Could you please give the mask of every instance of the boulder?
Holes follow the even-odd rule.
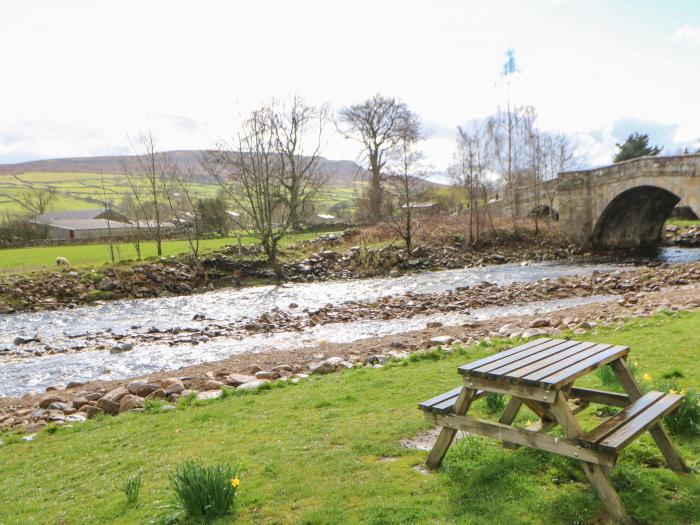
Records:
[[[225,378],[225,383],[231,386],[238,386],[256,380],[256,377],[253,375],[244,374],[232,373]]]
[[[110,291],[115,289],[116,287],[116,283],[109,278],[108,277],[104,277],[98,284],[97,286],[100,291]]]
[[[70,411],[74,410],[72,404],[58,401],[51,403],[47,408],[50,410],[66,411]]]
[[[205,390],[211,391],[219,389],[226,384],[218,380],[210,379],[205,382],[204,387]]]
[[[276,371],[260,371],[255,374],[255,377],[258,379],[274,380],[279,378],[280,374]]]
[[[130,392],[124,387],[120,386],[110,391],[101,398],[109,402],[118,403],[120,399]]]
[[[60,397],[53,395],[54,396],[49,396],[42,399],[39,403],[39,407],[43,409],[48,408],[52,403],[56,402],[60,402],[64,401]]]
[[[88,419],[91,419],[95,417],[99,414],[105,413],[104,412],[104,410],[96,406],[88,405],[86,406],[85,407],[85,412],[87,416]]]
[[[121,398],[119,405],[119,413],[123,412],[137,408],[143,406],[143,399],[132,394],[128,394]]]
[[[115,415],[119,413],[120,405],[118,402],[107,399],[104,397],[97,401],[97,407],[101,409],[105,412],[110,414]]]
[[[508,323],[508,324],[501,326],[498,331],[499,335],[506,337],[512,336],[510,334],[520,333],[520,328],[516,325],[512,323]]]
[[[86,397],[78,397],[74,399],[73,398],[72,405],[74,408],[79,410],[83,407],[87,405],[90,405],[90,401],[85,398]]]
[[[110,354],[116,354],[123,353],[129,351],[131,351],[134,347],[135,346],[131,343],[126,342],[126,343],[117,344],[110,348]]]
[[[529,338],[534,337],[540,335],[544,335],[548,333],[546,331],[539,328],[529,328],[524,331],[521,334],[523,338]]]
[[[539,318],[534,320],[529,324],[530,329],[531,328],[538,328],[550,326],[551,322],[550,319],[546,318]]]
[[[257,379],[246,383],[239,386],[238,389],[243,390],[253,390],[259,388],[260,386],[269,382],[268,380],[261,379]]]
[[[146,380],[135,380],[130,382],[129,382],[126,387],[129,393],[132,394],[137,395],[140,389],[141,389],[147,384],[148,384]]]
[[[182,393],[185,389],[184,382],[178,380],[169,384],[165,389],[165,396],[169,397],[174,394],[178,394]]]
[[[244,368],[244,373],[249,375],[253,375],[263,370],[263,368],[259,365],[255,364],[251,364]]]
[[[438,321],[431,321],[427,323],[426,324],[426,328],[438,328],[443,326],[443,323],[442,323]]]
[[[310,372],[314,374],[327,374],[335,372],[335,365],[327,361],[323,361],[318,363],[312,363],[309,367]]]
[[[164,390],[160,388],[156,390],[147,395],[145,399],[150,400],[164,400],[166,397],[165,390]]]
[[[135,394],[141,397],[145,397],[156,391],[160,389],[160,385],[157,383],[146,383],[139,388]]]
[[[442,346],[449,345],[455,341],[455,338],[449,335],[443,335],[441,336],[434,337],[430,339],[431,346]]]

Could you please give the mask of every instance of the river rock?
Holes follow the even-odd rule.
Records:
[[[521,336],[524,338],[529,338],[541,335],[544,335],[548,333],[546,331],[539,328],[529,328],[522,332]]]
[[[280,376],[279,372],[273,371],[260,371],[255,374],[256,379],[260,379],[273,380],[278,379]]]
[[[95,417],[100,414],[104,413],[106,411],[96,406],[88,405],[84,407],[88,419],[91,419]]]
[[[101,409],[105,412],[110,414],[115,415],[119,413],[120,404],[118,402],[112,401],[103,397],[97,401],[97,407]]]
[[[260,365],[256,364],[251,364],[244,368],[244,373],[249,375],[253,375],[257,373],[258,372],[263,371],[263,369]]]
[[[219,398],[222,396],[222,389],[217,389],[215,390],[211,390],[199,392],[197,395],[197,400],[209,400]]]
[[[18,336],[14,338],[13,343],[14,345],[18,346],[37,341],[36,337],[30,337]]]
[[[100,291],[110,291],[115,289],[116,287],[116,283],[109,278],[108,277],[104,277],[98,284],[97,286]]]
[[[438,321],[430,321],[426,323],[426,328],[438,328],[443,326],[443,323]]]
[[[224,386],[226,384],[218,380],[210,379],[205,382],[204,387],[205,390],[211,391],[219,389]]]
[[[90,405],[90,401],[84,397],[80,397],[74,398],[72,402],[72,406],[76,409],[80,410],[82,408],[87,405]]]
[[[257,379],[243,384],[238,387],[238,389],[243,390],[253,390],[259,388],[260,386],[270,382],[267,380],[261,379]]]
[[[516,325],[512,323],[508,323],[508,324],[501,326],[498,331],[499,335],[506,337],[510,337],[513,334],[521,332],[520,328]]]
[[[160,388],[159,388],[147,395],[145,399],[150,400],[164,400],[166,397],[165,390]]]
[[[106,393],[101,399],[114,403],[118,403],[120,399],[130,392],[124,387],[120,386]]]
[[[141,389],[147,384],[148,384],[146,380],[135,380],[130,382],[129,382],[126,387],[127,389],[130,394],[137,395],[140,389]]]
[[[51,403],[48,407],[49,410],[67,411],[72,412],[70,411],[74,411],[72,404],[63,402],[56,401],[56,402]]]
[[[336,369],[335,365],[331,363],[326,360],[318,363],[313,363],[309,365],[309,369],[312,374],[326,374],[333,373]]]
[[[121,398],[119,405],[119,411],[120,413],[135,409],[143,406],[143,401],[141,398],[131,394],[128,394]]]
[[[64,400],[60,397],[56,396],[49,396],[40,400],[39,405],[40,408],[45,409],[49,407],[52,403],[57,402],[61,402]]]
[[[551,322],[550,319],[546,318],[539,318],[534,320],[529,324],[530,329],[531,328],[538,328],[550,326]]]
[[[173,394],[178,394],[182,393],[185,389],[184,383],[180,380],[178,380],[170,383],[164,390],[167,397],[169,397]]]
[[[444,335],[431,338],[430,341],[431,346],[441,346],[450,345],[456,339],[449,335]]]
[[[134,347],[135,346],[131,343],[126,342],[126,343],[117,344],[110,348],[110,354],[117,354],[129,351],[131,351]]]
[[[146,383],[134,393],[140,397],[146,397],[152,393],[160,389],[160,385],[157,383]]]
[[[250,382],[255,381],[256,377],[253,375],[233,373],[229,375],[224,379],[227,385],[234,386],[238,386]]]

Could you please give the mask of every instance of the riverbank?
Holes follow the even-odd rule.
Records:
[[[452,326],[443,326],[439,323],[432,323],[422,329],[379,337],[371,337],[344,344],[324,342],[313,346],[282,350],[268,350],[235,355],[221,360],[114,381],[89,381],[52,387],[47,393],[16,398],[0,398],[0,429],[13,428],[22,432],[35,432],[49,424],[81,421],[105,412],[116,414],[143,406],[145,399],[162,399],[173,403],[183,396],[218,397],[224,387],[248,389],[255,388],[272,381],[295,381],[310,375],[330,373],[349,368],[383,365],[395,358],[406,358],[410,352],[425,351],[457,341],[468,346],[488,337],[533,337],[539,335],[560,335],[569,329],[578,334],[592,329],[619,326],[625,319],[650,316],[661,310],[696,310],[700,308],[700,285],[694,282],[654,291],[626,291],[613,298],[547,312],[534,312],[529,315],[508,315],[481,321],[468,321]],[[649,289],[658,288],[657,284],[649,284]],[[129,403],[120,404],[126,395]],[[660,272],[655,272],[655,279],[660,279]]]
[[[160,261],[103,267],[34,272],[23,275],[0,276],[0,314],[61,309],[110,300],[188,295],[223,288],[276,283],[275,275],[267,268],[258,246],[230,246],[203,256],[195,263],[185,257],[164,258]],[[400,247],[382,242],[367,243],[363,232],[355,229],[336,234],[327,234],[284,248],[280,253],[285,281],[307,282],[374,277],[380,275],[399,275],[410,272],[505,263],[512,261],[543,261],[564,259],[572,256],[577,251],[558,238],[531,238],[524,234],[517,240],[497,236],[470,247],[461,237],[452,235],[452,241],[417,245],[409,258]]]
[[[381,368],[367,367],[303,379],[299,383],[281,382],[269,390],[241,393],[212,401],[179,402],[174,410],[155,405],[143,413],[129,413],[116,418],[99,418],[83,423],[55,424],[28,441],[4,433],[0,450],[4,488],[0,493],[0,523],[143,523],[159,520],[169,496],[168,476],[177,463],[189,458],[237,465],[241,482],[236,523],[336,523],[457,522],[495,524],[524,522],[550,525],[607,523],[602,506],[576,462],[522,448],[517,451],[503,449],[499,443],[478,438],[462,440],[449,450],[443,469],[431,474],[422,468],[427,452],[404,446],[428,428],[416,406],[421,401],[455,386],[460,381],[455,367],[509,345],[499,341],[497,345],[455,346],[452,353],[441,352],[387,364]],[[675,312],[593,328],[574,335],[579,339],[629,345],[640,374],[649,374],[654,385],[675,373],[680,387],[697,389],[700,385],[697,355],[700,313]],[[636,523],[691,524],[700,505],[700,482],[697,475],[679,476],[662,467],[663,458],[647,436],[626,449],[612,475],[613,482]],[[613,301],[587,311],[592,317],[605,310],[627,318],[639,310],[653,311],[660,302],[680,303],[689,290],[648,293],[632,306],[622,306]],[[144,483],[138,503],[128,505],[118,487],[135,472],[143,475]],[[700,461],[700,445],[696,437],[673,436],[683,456],[692,465]],[[586,430],[598,425],[604,416],[595,404],[577,416]],[[405,335],[404,344],[444,333],[445,327]],[[514,423],[523,427],[536,417],[525,408]],[[493,419],[482,400],[472,408],[478,417]],[[606,389],[594,373],[581,386]],[[466,327],[453,328],[458,336]],[[562,311],[556,317],[572,314]]]

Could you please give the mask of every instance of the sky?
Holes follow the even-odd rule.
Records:
[[[301,95],[311,104],[327,103],[336,110],[379,93],[401,99],[420,116],[429,137],[422,146],[428,161],[438,172],[446,169],[453,157],[456,126],[493,113],[510,98],[514,104],[535,106],[542,128],[574,134],[589,165],[608,164],[618,143],[634,130],[646,133],[669,154],[700,141],[700,0],[516,0],[364,1],[223,1],[1,0],[0,7],[0,163],[47,158],[124,153],[129,138],[150,127],[163,150],[210,147],[235,134],[241,116],[270,99]],[[358,144],[337,134],[327,135],[322,155],[334,159],[358,159]],[[508,48],[514,48],[518,72],[510,77],[510,88],[500,75]]]

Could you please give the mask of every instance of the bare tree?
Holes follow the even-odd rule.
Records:
[[[130,218],[132,222],[132,227],[127,229],[127,235],[136,252],[137,259],[141,260],[141,246],[142,234],[141,227],[142,223],[141,221],[142,215],[138,204],[131,194],[127,194],[123,199],[120,206],[123,210],[126,216]]]
[[[479,240],[483,227],[483,223],[480,211],[481,203],[486,204],[487,196],[485,181],[485,173],[488,162],[489,148],[486,125],[485,121],[475,121],[468,127],[458,127],[457,146],[455,157],[455,164],[450,170],[453,179],[466,193],[469,205],[469,242],[473,243]]]
[[[291,227],[294,231],[300,229],[300,223],[311,201],[301,197],[311,192],[315,194],[321,186],[327,182],[327,178],[317,169],[323,131],[328,118],[328,106],[316,107],[306,104],[300,96],[294,96],[288,104],[282,104],[280,110],[273,111],[272,116],[274,120],[272,127],[276,143],[275,148],[280,157],[283,176],[282,182],[285,187],[289,207]]]
[[[343,127],[342,131],[346,138],[352,138],[359,141],[363,146],[371,178],[369,190],[369,205],[370,219],[376,221],[381,218],[383,211],[383,170],[391,152],[399,144],[404,133],[404,127],[417,121],[406,104],[395,99],[378,94],[363,102],[342,109],[339,114],[339,119]]]
[[[424,175],[418,168],[418,164],[423,157],[422,153],[416,150],[416,145],[421,139],[420,123],[415,116],[411,114],[413,121],[402,127],[402,134],[393,155],[395,161],[396,169],[389,180],[398,197],[398,205],[384,219],[385,223],[399,235],[404,241],[407,256],[410,257],[414,237],[420,226],[415,215],[416,197],[419,191],[423,189],[424,183]]]
[[[543,180],[542,191],[547,201],[550,227],[555,217],[554,203],[559,189],[559,174],[563,172],[576,169],[582,166],[583,162],[579,152],[579,145],[577,141],[564,133],[551,132],[543,134],[541,145],[543,158],[542,174]]]
[[[106,215],[110,208],[110,202],[107,197],[107,191],[105,183],[103,174],[100,172],[101,194],[101,201],[103,212],[105,214],[108,231],[108,245],[112,264],[115,264],[115,259],[113,239],[112,234],[111,223],[109,217]]]
[[[165,203],[164,196],[169,189],[168,185],[170,181],[167,173],[169,161],[166,154],[157,152],[157,143],[150,128],[131,142],[131,156],[122,156],[122,167],[135,201],[140,211],[145,217],[143,222],[150,237],[155,241],[158,256],[162,255],[163,220],[162,216],[163,208]]]
[[[519,202],[520,196],[517,192],[518,182],[518,175],[522,174],[523,167],[522,163],[525,144],[523,129],[523,124],[528,108],[515,106],[511,107],[510,102],[505,110],[499,109],[496,114],[488,119],[488,131],[494,168],[501,177],[504,183],[507,203],[510,207],[512,226],[517,229],[517,218],[519,210]]]
[[[307,208],[316,196],[323,182],[318,173],[318,163],[321,135],[314,133],[311,139],[308,125],[311,118],[320,114],[316,108],[308,108],[298,98],[291,105],[283,106],[273,102],[254,111],[242,124],[242,129],[237,138],[235,146],[223,144],[216,150],[208,151],[203,155],[203,165],[218,182],[229,199],[242,213],[238,221],[240,227],[259,239],[270,265],[279,280],[282,276],[281,267],[278,261],[278,245],[298,218],[301,211]]]

